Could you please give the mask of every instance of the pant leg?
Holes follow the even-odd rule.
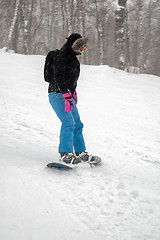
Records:
[[[83,123],[81,122],[79,113],[76,105],[73,99],[73,107],[72,114],[75,122],[74,137],[74,148],[75,152],[82,152],[86,150],[85,143],[82,131],[83,131]]]
[[[62,123],[60,134],[59,152],[73,152],[74,138],[75,122],[72,112],[65,112],[65,101],[62,94],[60,93],[51,92],[50,94],[49,92],[49,100],[51,105],[58,117]]]

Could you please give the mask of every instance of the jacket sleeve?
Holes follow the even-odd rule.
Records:
[[[52,69],[49,67],[51,67],[53,63],[51,62],[53,62],[52,59],[52,51],[50,51],[47,55],[45,60],[44,71],[44,78],[46,82],[51,82],[51,77],[52,79],[53,75],[50,71]]]
[[[62,53],[57,56],[56,55],[54,66],[54,78],[58,86],[58,87],[62,94],[68,92],[69,92],[69,90],[67,86],[68,85],[65,78],[66,68],[65,58],[64,53]]]

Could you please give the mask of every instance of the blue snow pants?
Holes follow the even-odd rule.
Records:
[[[78,152],[82,152],[86,150],[85,144],[82,132],[83,128],[83,125],[80,119],[79,113],[76,105],[73,99],[72,98],[73,104],[73,110],[70,112],[65,112],[65,101],[62,94],[54,92],[50,92],[49,95],[49,101],[52,107],[60,120],[62,124],[60,134],[59,153],[64,152],[74,153],[73,152],[73,151]]]

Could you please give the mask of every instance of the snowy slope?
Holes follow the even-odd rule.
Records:
[[[83,164],[72,171],[64,172],[45,168],[47,163],[58,159],[57,149],[60,123],[48,103],[47,86],[43,79],[44,56],[26,56],[17,54],[0,52],[0,187],[1,191],[0,206],[0,239],[7,240],[15,240],[19,239],[28,240],[67,240],[71,239],[80,240],[160,240],[160,77],[145,75],[133,75],[105,66],[81,66],[81,73],[78,85],[79,109],[84,128],[84,134],[88,151],[103,158],[103,166],[92,169],[87,165]]]

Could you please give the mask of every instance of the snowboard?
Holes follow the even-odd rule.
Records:
[[[51,162],[53,163],[49,163],[48,162],[47,167],[52,168],[56,168],[62,170],[70,170],[73,168],[69,166],[71,165],[67,165],[57,162]]]
[[[65,164],[58,162],[51,162],[53,163],[49,163],[48,162],[47,167],[52,168],[56,168],[60,170],[70,170],[76,167],[80,164],[81,164],[81,163],[73,165],[71,164]],[[101,164],[102,160],[102,159],[96,156],[92,156],[91,160],[88,162],[87,162],[91,167],[95,167]]]

